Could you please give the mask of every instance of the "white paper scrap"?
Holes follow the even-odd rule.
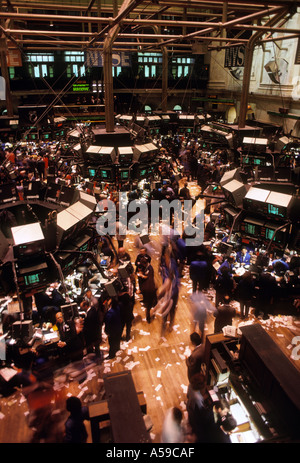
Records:
[[[130,370],[132,369],[137,365],[141,363],[138,361],[136,362],[129,362],[125,365],[125,369],[126,368]]]
[[[144,348],[139,348],[139,351],[147,351],[152,348],[150,347],[152,346],[148,346]]]
[[[150,335],[150,332],[145,332],[144,330],[140,330],[139,334],[140,332],[140,335]]]

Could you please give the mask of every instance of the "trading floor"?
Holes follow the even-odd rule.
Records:
[[[77,443],[123,445],[146,444],[185,447],[221,443],[300,443],[300,81],[300,0],[247,1],[163,0],[42,0],[31,2],[8,0],[0,5],[0,443],[52,444]]]
[[[194,330],[191,309],[191,297],[193,290],[188,265],[184,265],[180,286],[178,302],[174,324],[171,331],[167,331],[163,340],[161,336],[161,317],[157,316],[148,323],[140,294],[136,294],[131,340],[121,340],[121,348],[113,359],[106,358],[109,348],[107,337],[104,333],[101,345],[104,360],[98,362],[92,355],[85,357],[84,368],[76,362],[57,369],[50,384],[45,380],[37,389],[35,384],[32,393],[27,394],[27,388],[20,387],[7,397],[1,397],[1,414],[0,441],[8,443],[27,443],[31,442],[58,443],[64,440],[64,425],[67,418],[66,403],[67,398],[76,395],[85,407],[106,399],[103,376],[121,372],[131,372],[136,391],[142,393],[146,409],[143,414],[152,443],[161,443],[162,428],[167,411],[174,406],[182,409],[185,434],[185,442],[195,443],[196,439],[189,425],[186,407],[189,382],[186,361],[194,347],[191,342],[190,335]],[[232,301],[235,311],[231,326],[260,324],[299,371],[299,360],[292,356],[292,340],[300,331],[300,321],[296,311],[293,315],[283,306],[281,312],[272,314],[266,319],[254,316],[254,309],[250,308],[249,316],[242,320],[238,301]],[[242,422],[232,435],[233,442],[252,442],[262,438],[244,406],[237,413]],[[159,265],[163,240],[161,236],[155,236],[146,244],[147,252],[152,258],[157,288],[161,287],[161,278]],[[123,244],[133,263],[140,250],[140,243],[137,235],[128,235]],[[101,442],[114,442],[108,416],[101,423]],[[215,315],[207,311],[204,338],[214,333],[214,325]],[[212,285],[203,293],[215,307],[215,291]],[[192,196],[198,195],[199,187],[195,181],[188,182]],[[85,423],[88,433],[87,442],[93,442],[91,427],[91,422],[87,419]],[[186,181],[182,178],[180,184]]]

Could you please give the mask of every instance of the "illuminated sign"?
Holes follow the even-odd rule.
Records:
[[[73,92],[86,92],[90,90],[89,84],[87,83],[75,83],[77,84],[73,84]]]

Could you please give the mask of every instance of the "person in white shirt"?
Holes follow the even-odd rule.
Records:
[[[168,409],[166,413],[163,425],[161,437],[161,442],[169,444],[172,443],[184,443],[184,433],[183,429],[182,424],[183,415],[180,409],[176,407],[171,407],[173,408]]]

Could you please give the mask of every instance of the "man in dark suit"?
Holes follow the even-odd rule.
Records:
[[[195,332],[190,335],[190,339],[194,347],[194,349],[191,354],[186,360],[187,369],[187,373],[189,381],[191,381],[191,378],[196,374],[200,373],[201,371],[201,366],[204,361],[205,345],[206,344],[202,343],[202,337],[197,333]]]
[[[179,198],[182,198],[183,200],[187,200],[191,199],[190,191],[188,187],[188,183],[185,183],[183,188],[180,189],[179,194]]]
[[[59,340],[57,344],[59,357],[62,364],[67,364],[74,361],[81,360],[83,357],[83,345],[81,341],[80,337],[77,332],[75,323],[73,320],[69,320],[65,321],[62,312],[58,312],[56,315],[56,324],[59,336]]]
[[[120,346],[123,329],[121,314],[121,309],[118,297],[112,298],[110,306],[107,311],[104,318],[105,332],[108,335],[109,351],[108,359],[112,359],[116,356],[116,352],[120,350]]]
[[[147,253],[147,249],[144,247],[142,248],[141,248],[139,253],[136,258],[135,262],[136,270],[138,270],[140,266],[141,260],[144,259],[142,260],[146,259],[148,263],[151,263],[151,256]]]
[[[91,305],[87,310],[84,319],[84,326],[83,330],[86,348],[87,353],[95,353],[97,357],[100,357],[100,344],[102,340],[102,327],[104,319],[104,312],[102,309],[101,304],[96,298],[92,298]]]

